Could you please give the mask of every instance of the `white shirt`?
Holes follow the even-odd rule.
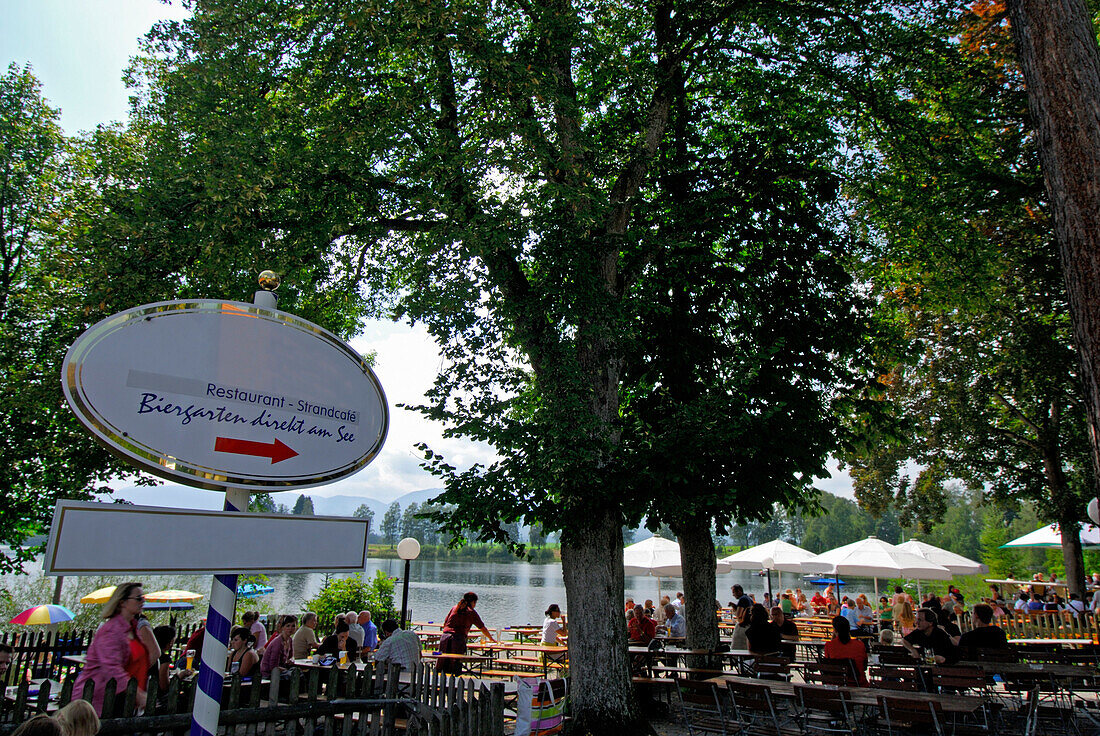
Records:
[[[548,617],[544,620],[542,631],[542,644],[555,645],[559,643],[557,639],[558,633],[563,627],[560,619]]]
[[[362,649],[365,641],[365,631],[362,625],[355,623],[353,624],[349,624],[349,631],[348,633],[349,637],[355,641],[360,649]]]

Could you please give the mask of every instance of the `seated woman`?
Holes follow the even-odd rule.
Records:
[[[852,638],[848,619],[842,616],[837,616],[831,621],[835,636],[825,644],[824,651],[825,657],[831,659],[851,659],[854,665],[858,682],[861,687],[867,687],[868,683],[866,678],[867,650],[863,643]]]
[[[163,705],[167,702],[170,679],[170,672],[172,661],[169,651],[176,639],[176,630],[174,626],[168,625],[161,625],[152,630],[160,651],[160,655],[150,670],[149,675],[156,678],[158,688],[157,705]]]
[[[359,655],[359,649],[355,640],[349,637],[349,627],[345,621],[337,622],[335,633],[324,638],[316,652],[322,655],[330,654],[339,657],[341,652],[346,652],[348,662],[353,662],[357,660]]]
[[[259,664],[259,656],[255,650],[255,638],[249,629],[242,626],[232,629],[229,645],[229,660],[228,673],[233,674],[240,674],[242,678],[250,677],[253,673],[253,668]]]
[[[749,651],[757,655],[782,654],[782,637],[777,625],[770,621],[768,610],[762,604],[754,604],[749,615],[749,625],[746,632],[746,636]]]
[[[892,628],[893,608],[890,604],[889,599],[885,596],[880,596],[878,612],[879,620],[881,628]]]

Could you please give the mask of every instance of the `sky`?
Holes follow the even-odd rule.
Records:
[[[60,123],[69,135],[93,129],[98,125],[126,120],[129,94],[121,78],[130,58],[138,52],[138,41],[157,20],[187,17],[178,0],[168,4],[155,0],[0,0],[0,64],[30,65],[51,105],[61,109]],[[436,345],[424,329],[371,320],[351,345],[360,352],[377,351],[376,371],[391,407],[390,428],[385,445],[378,458],[359,473],[336,483],[304,491],[313,496],[345,495],[370,497],[386,503],[408,492],[441,486],[439,480],[419,467],[420,456],[413,445],[423,441],[459,468],[493,460],[492,448],[460,439],[443,439],[441,427],[395,405],[420,403],[438,371],[444,366]],[[832,478],[817,482],[818,488],[851,498],[851,481],[831,463]],[[186,506],[194,494],[168,484],[156,503],[166,506]],[[298,491],[275,495],[278,502],[291,503]],[[210,294],[210,298],[250,299],[250,295]],[[126,498],[126,483],[116,483],[119,495]],[[142,501],[148,503],[148,494],[142,494]]]

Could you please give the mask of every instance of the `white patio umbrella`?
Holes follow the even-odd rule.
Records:
[[[1051,547],[1062,547],[1062,535],[1058,524],[1054,523],[1043,527],[1000,546],[1004,548]],[[1100,547],[1100,528],[1088,523],[1081,525],[1080,538],[1083,548],[1090,549]]]
[[[816,555],[806,550],[782,540],[773,541],[742,550],[719,560],[720,563],[725,563],[734,569],[762,569],[769,572],[769,590],[770,588],[770,571],[774,570],[780,573],[779,584],[782,589],[782,572],[802,572],[802,563],[815,559]]]
[[[984,574],[989,572],[988,566],[982,563],[974,561],[952,552],[918,540],[911,540],[898,545],[898,548],[915,554],[942,566],[957,575]]]
[[[657,601],[660,602],[660,578],[665,577],[682,577],[681,555],[678,543],[656,536],[650,538],[624,548],[624,573],[629,576],[651,576],[657,578],[658,592]],[[716,572],[727,572],[731,569],[729,565],[719,562]]]
[[[802,571],[810,573],[825,573],[837,576],[842,574],[874,578],[875,596],[878,597],[877,577],[904,577],[920,579],[947,580],[953,576],[947,568],[874,537],[869,538],[825,552],[802,565]]]

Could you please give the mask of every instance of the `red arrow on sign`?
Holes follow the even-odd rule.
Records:
[[[300,454],[276,438],[271,444],[247,440],[217,437],[214,450],[218,452],[247,455],[270,458],[272,465]]]

